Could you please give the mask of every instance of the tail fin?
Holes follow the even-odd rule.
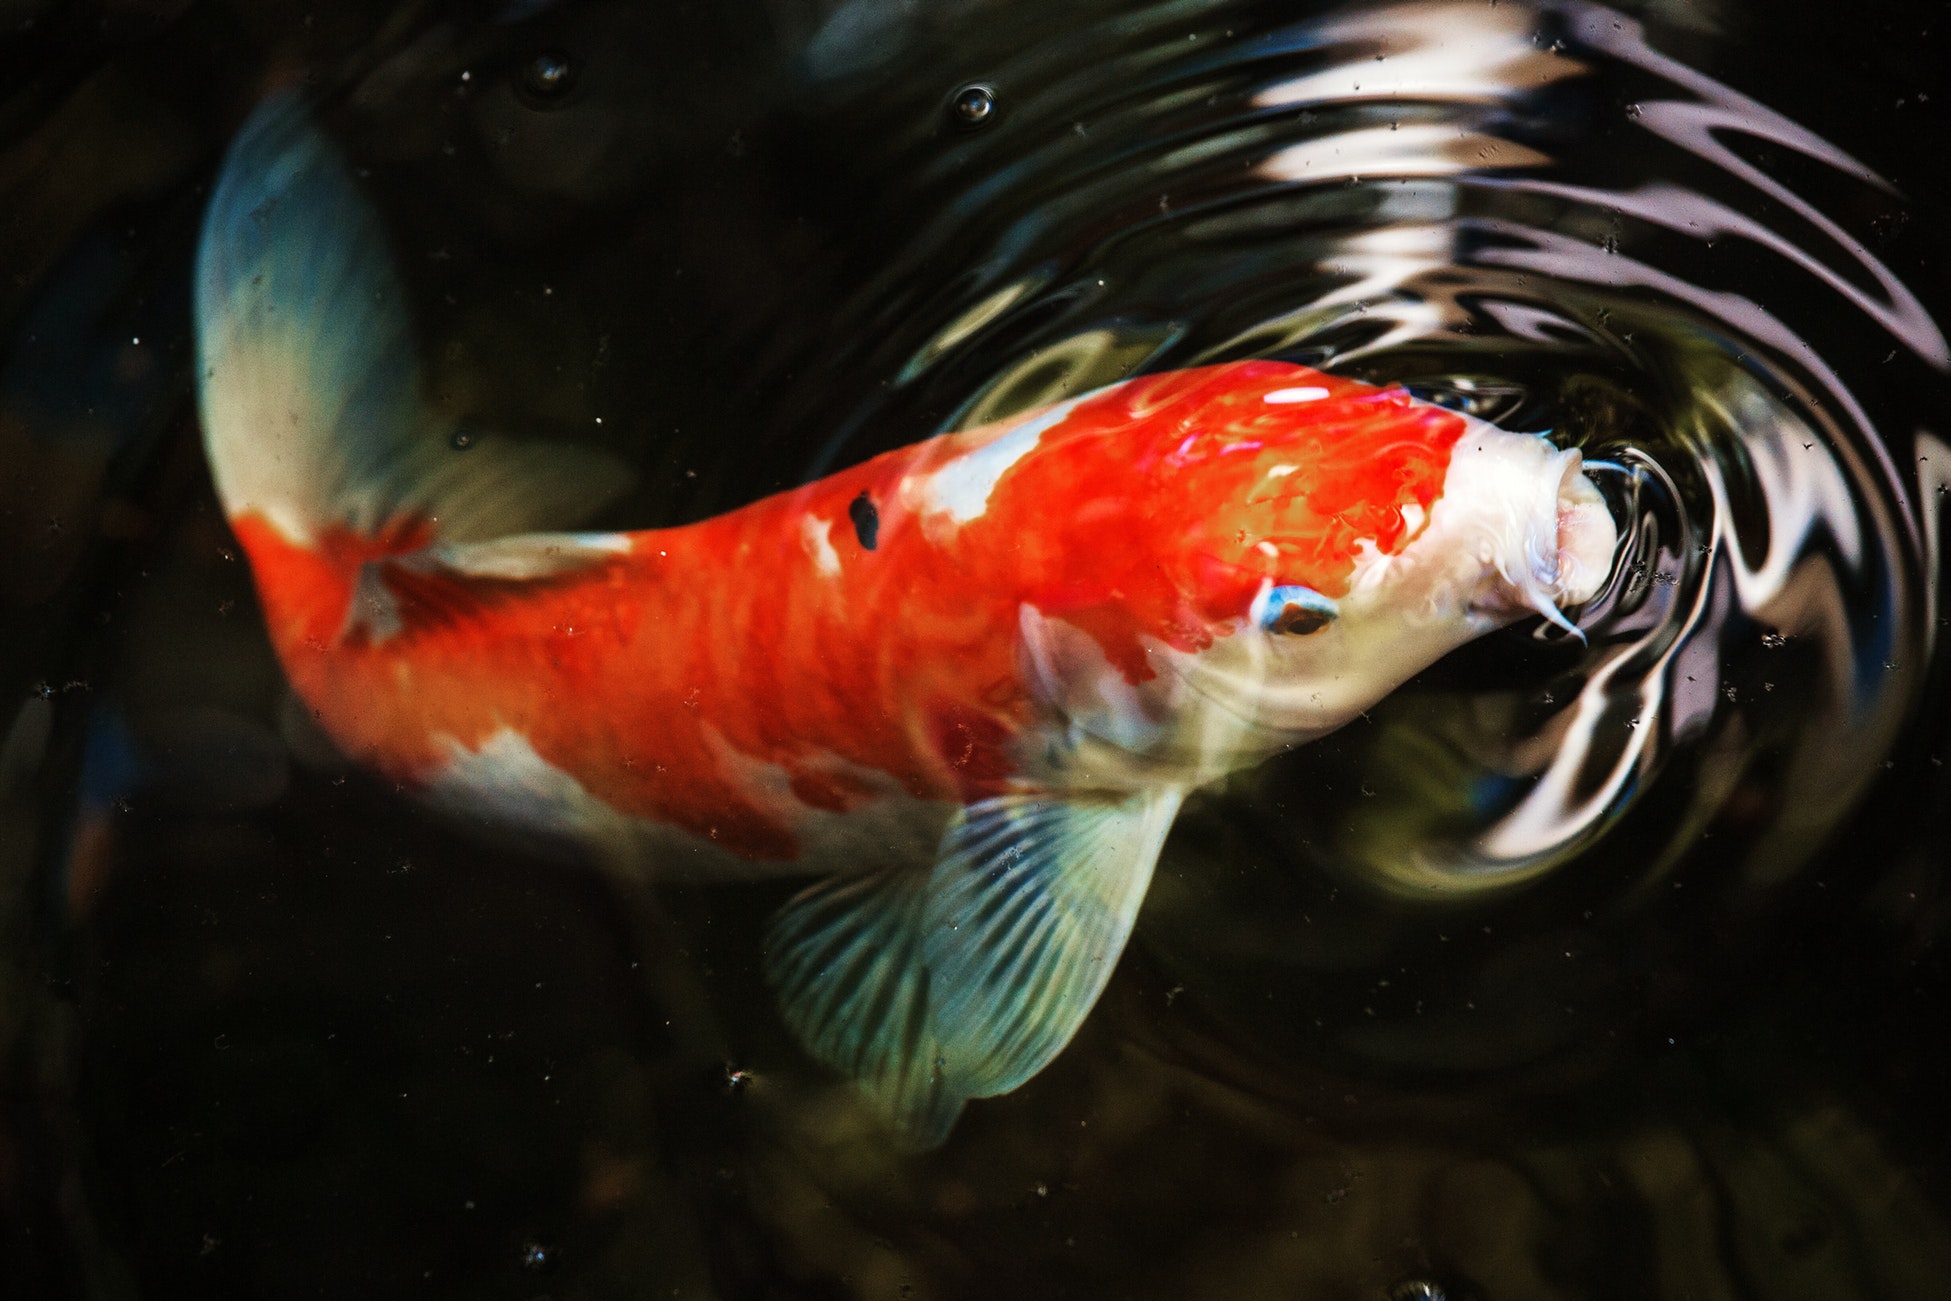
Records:
[[[425,402],[405,296],[377,215],[295,96],[284,93],[261,104],[232,144],[208,210],[199,252],[195,293],[201,412],[211,467],[227,516],[260,515],[289,540],[303,545],[340,530],[368,539],[394,536],[461,543],[575,523],[628,486],[628,474],[609,457],[587,449],[521,443],[493,435],[458,441]]]

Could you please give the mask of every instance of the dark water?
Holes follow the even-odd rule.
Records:
[[[1951,1295],[1951,888],[1940,528],[1951,453],[1945,327],[1951,247],[1951,14],[1940,5],[1030,4],[1018,0],[337,4],[14,1],[0,56],[0,1049],[0,1292],[35,1297],[1916,1298]],[[791,886],[633,890],[444,823],[335,757],[289,700],[202,468],[190,388],[188,272],[202,200],[224,143],[266,87],[305,78],[395,231],[440,404],[475,426],[602,445],[630,459],[640,486],[605,522],[627,528],[697,519],[905,442],[1148,369],[1274,355],[1387,381],[1587,450],[1632,541],[1579,639],[1528,626],[1466,648],[1345,731],[1199,797],[1174,832],[1130,953],[1075,1045],[1019,1093],[974,1106],[941,1153],[904,1157],[785,1034],[757,968],[763,920]]]

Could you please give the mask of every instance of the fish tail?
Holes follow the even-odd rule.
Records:
[[[628,486],[628,475],[612,458],[589,449],[514,440],[495,434],[462,434],[459,422],[432,409],[425,396],[408,300],[378,213],[296,95],[284,92],[259,105],[229,148],[206,215],[196,267],[195,304],[200,409],[208,458],[224,510],[245,541],[268,528],[283,548],[296,548],[349,570],[377,555],[479,541],[572,524]]]

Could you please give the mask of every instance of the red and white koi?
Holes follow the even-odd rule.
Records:
[[[609,860],[684,875],[818,874],[774,923],[766,961],[787,1018],[812,1053],[844,1071],[915,1142],[940,1141],[966,1100],[1010,1091],[1061,1051],[1104,987],[1133,925],[1163,842],[1186,792],[1341,725],[1452,648],[1534,610],[1554,619],[1599,589],[1613,560],[1615,525],[1575,452],[1368,384],[1277,361],[1248,361],[1141,377],[982,428],[942,435],[688,527],[615,534],[537,532],[607,496],[618,481],[593,454],[481,436],[463,452],[424,402],[404,301],[378,221],[335,153],[291,100],[262,107],[233,146],[207,217],[196,282],[202,415],[215,484],[252,569],[273,643],[294,687],[345,752],[446,806],[584,842]]]

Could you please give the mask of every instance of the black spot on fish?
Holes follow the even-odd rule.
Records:
[[[851,501],[848,510],[859,543],[864,550],[872,551],[876,549],[879,525],[878,511],[867,493],[863,491]]]

